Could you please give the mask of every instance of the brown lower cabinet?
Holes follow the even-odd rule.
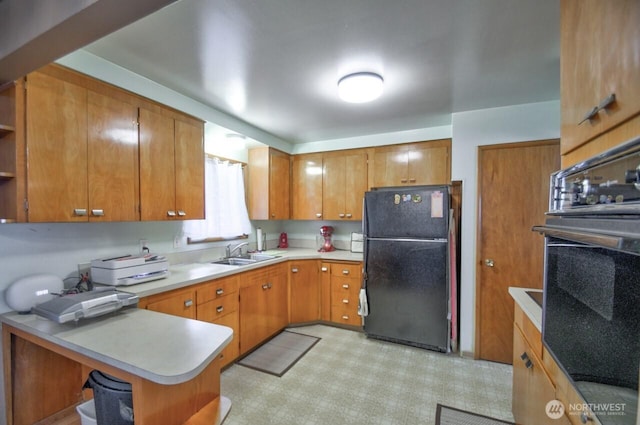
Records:
[[[514,315],[513,383],[512,410],[516,424],[521,425],[576,425],[580,423],[580,417],[575,415],[569,416],[566,410],[565,415],[557,419],[551,419],[547,414],[545,409],[548,402],[552,400],[559,400],[563,402],[566,408],[570,405],[560,389],[560,369],[547,352],[543,349],[541,336],[540,332],[516,303]]]
[[[318,260],[292,260],[285,262],[215,279],[184,288],[142,298],[138,307],[231,327],[234,332],[234,338],[222,352],[219,358],[221,367],[228,365],[240,356],[246,354],[290,324],[323,321],[356,327],[361,325],[361,319],[357,311],[362,266],[360,262],[322,262]]]

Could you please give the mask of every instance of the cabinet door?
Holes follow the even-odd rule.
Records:
[[[137,130],[137,108],[130,104],[89,90],[87,107],[88,121],[88,159],[87,163],[89,196],[88,203],[90,221],[139,221],[138,135]]]
[[[548,402],[555,399],[555,388],[543,368],[542,363],[528,344],[519,328],[514,326],[513,374],[513,393],[512,410],[516,423],[523,425],[553,425],[559,422],[549,418],[545,412],[545,407]]]
[[[637,76],[640,72],[637,43],[640,38],[640,4],[635,0],[622,0],[614,2],[604,2],[597,0],[562,0],[561,5],[561,94],[561,128],[562,154],[566,153],[640,112],[640,80]],[[600,111],[590,121],[583,118],[611,94],[615,94],[617,101],[604,111]]]
[[[289,301],[290,311],[289,323],[295,323],[315,321],[320,319],[320,285],[319,264],[317,260],[308,260],[304,261],[289,262],[289,277],[290,297]]]
[[[408,149],[406,145],[394,146],[375,148],[374,155],[374,187],[397,186],[407,184],[408,180],[407,174],[408,160]]]
[[[326,321],[331,321],[331,264],[322,262],[320,268],[320,276],[321,286],[320,291],[321,295],[321,320]]]
[[[159,113],[139,108],[139,144],[140,166],[140,189],[141,219],[146,221],[165,220],[176,215],[175,208],[176,204],[175,199],[176,187],[174,153],[174,119]]]
[[[352,220],[362,220],[362,215],[364,195],[368,188],[367,183],[368,174],[367,171],[367,155],[363,152],[356,152],[345,155],[345,219]]]
[[[260,343],[269,336],[269,324],[267,319],[269,312],[268,306],[269,302],[268,291],[269,291],[268,282],[265,280],[240,289],[240,353],[244,354]]]
[[[269,218],[273,220],[286,220],[290,218],[290,160],[289,155],[276,151],[270,149],[269,192]]]
[[[323,155],[319,153],[317,154],[306,154],[294,156],[292,168],[292,219],[301,220],[311,220],[322,219],[323,203],[323,186],[322,182],[323,178]]]
[[[204,164],[205,160],[204,153],[203,124],[197,125],[175,119],[175,203],[177,217],[181,219],[205,219],[204,202],[205,198],[204,189]]]
[[[345,218],[346,214],[346,208],[345,204],[346,194],[346,158],[343,156],[326,156],[323,158],[322,199],[323,220],[340,220]]]
[[[40,73],[33,73],[28,75],[26,124],[27,130],[27,194],[29,205],[28,218],[29,222],[58,222],[87,221],[88,196],[87,185],[87,93],[86,89]]]
[[[450,147],[438,142],[427,142],[409,145],[408,152],[408,184],[415,185],[450,184]]]
[[[164,294],[157,297],[152,297],[146,305],[146,309],[163,313],[194,319],[196,318],[195,292],[190,290]]]
[[[274,268],[268,283],[271,284],[267,293],[268,297],[268,337],[285,328],[288,324],[288,280],[286,266],[283,264]]]

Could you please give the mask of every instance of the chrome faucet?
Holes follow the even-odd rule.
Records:
[[[227,245],[226,248],[226,258],[230,258],[233,253],[237,250],[239,250],[240,256],[242,255],[242,247],[244,246],[248,246],[248,242],[244,242],[236,245],[235,247],[231,248],[231,244]]]

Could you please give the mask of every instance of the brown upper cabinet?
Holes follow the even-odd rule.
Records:
[[[249,162],[249,218],[255,220],[286,220],[290,218],[290,155],[269,147],[260,147],[249,150],[248,158]]]
[[[0,223],[25,222],[25,212],[22,206],[24,201],[24,179],[16,178],[24,173],[25,166],[24,161],[25,152],[24,145],[24,119],[16,120],[17,116],[23,117],[25,112],[16,110],[17,104],[22,108],[24,104],[24,90],[23,81],[19,81],[13,84],[6,85],[0,92]]]
[[[561,8],[561,151],[563,155],[583,145],[598,136],[638,114],[640,110],[640,62],[638,58],[638,41],[640,37],[640,3],[636,0],[603,1],[599,0],[562,0]],[[575,160],[585,159],[578,155]],[[616,140],[610,144],[622,142]]]
[[[450,155],[451,145],[451,139],[443,139],[432,141],[378,147],[374,148],[373,159],[373,180],[372,187],[378,187],[414,185],[449,184],[451,179]]]
[[[292,168],[293,182],[292,218],[302,220],[362,220],[362,204],[364,193],[367,189],[367,154],[365,149],[349,150],[299,155],[294,156]]]
[[[292,162],[292,219],[299,220],[311,220],[322,219],[323,213],[323,153],[314,153],[312,154],[303,154],[294,156]]]
[[[28,218],[30,222],[113,221],[138,220],[137,166],[137,145],[136,108],[130,104],[94,92],[80,86],[43,73],[36,72],[27,76],[27,182]]]
[[[16,155],[17,199],[20,199],[20,184],[24,185],[26,216],[20,217],[20,206],[16,205],[18,221],[43,222],[120,221],[159,220],[175,217],[179,219],[200,219],[204,217],[204,146],[202,121],[118,88],[57,65],[50,65],[26,76],[26,94],[21,101],[16,91],[14,108],[16,116],[25,116],[26,129],[23,136],[16,132],[16,145],[26,145],[26,166],[21,163],[20,155]],[[2,199],[15,197],[8,190],[0,189]],[[170,206],[163,204],[168,198]]]
[[[152,111],[141,107],[139,111],[140,189],[141,214],[142,220],[200,219],[204,219],[204,149],[203,128],[195,122],[189,122],[177,119],[160,111]]]

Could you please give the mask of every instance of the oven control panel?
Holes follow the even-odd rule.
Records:
[[[640,214],[640,138],[612,150],[570,168],[556,172],[551,176],[550,205],[550,214]]]

